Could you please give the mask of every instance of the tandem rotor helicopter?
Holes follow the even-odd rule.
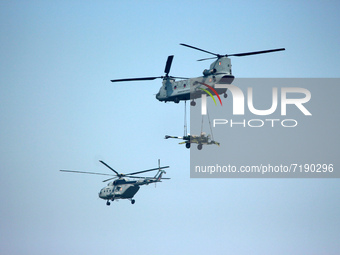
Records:
[[[100,160],[99,162],[106,166],[116,174],[116,175],[99,173],[78,171],[68,170],[61,170],[59,171],[66,172],[78,173],[99,175],[111,176],[115,176],[110,178],[103,181],[104,182],[115,180],[108,183],[106,187],[102,188],[98,194],[101,199],[107,200],[106,205],[110,206],[110,201],[121,199],[127,199],[131,201],[131,205],[135,203],[134,196],[138,191],[142,185],[148,185],[152,183],[160,182],[164,179],[171,179],[169,178],[163,178],[162,175],[166,173],[163,169],[170,167],[168,166],[160,167],[160,160],[158,160],[158,168],[149,169],[131,173],[125,174],[119,173],[103,161]],[[135,176],[133,175],[159,170],[154,177],[147,177]],[[135,178],[140,180],[131,180],[125,177]]]
[[[171,101],[178,103],[181,101],[192,100],[190,105],[195,106],[197,103],[193,100],[201,97],[201,95],[207,93],[200,87],[204,86],[208,88],[210,86],[215,89],[218,94],[224,94],[225,99],[227,97],[226,88],[215,88],[215,84],[231,84],[234,79],[231,67],[231,61],[229,57],[234,56],[239,57],[281,51],[285,50],[285,48],[273,49],[269,50],[232,54],[228,54],[222,55],[211,52],[189,45],[181,43],[180,45],[204,52],[216,56],[197,60],[200,61],[218,58],[210,66],[210,68],[203,71],[203,76],[192,78],[188,78],[169,76],[171,66],[174,56],[172,55],[168,56],[164,72],[165,76],[151,77],[116,79],[110,81],[112,82],[137,81],[142,81],[159,79],[163,79],[162,86],[156,96],[157,100],[166,102]],[[175,81],[176,78],[182,79],[178,81]]]

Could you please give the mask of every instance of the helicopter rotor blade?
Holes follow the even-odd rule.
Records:
[[[165,75],[166,76],[148,77],[131,78],[115,79],[109,81],[114,82],[118,82],[135,81],[143,81],[159,79],[169,79],[167,78],[173,79],[177,79],[175,78],[182,79],[190,79],[185,77],[180,77],[170,76],[168,75],[170,71],[174,55],[169,55],[171,56],[168,56],[164,71]]]
[[[151,178],[153,177],[145,177],[137,176],[125,175],[126,177],[133,178],[144,179]]]
[[[166,166],[162,167],[156,168],[140,171],[126,174],[125,176],[128,175],[133,175],[142,173],[152,171],[158,170],[162,169],[169,168],[169,166]]]
[[[210,57],[212,58],[207,58],[196,60],[199,61],[203,61],[217,58],[219,57]]]
[[[115,173],[116,173],[117,176],[121,176],[121,174],[120,174],[115,170],[103,161],[101,160],[98,161],[107,167]]]
[[[180,44],[180,45],[194,49],[204,52],[210,54],[214,55],[218,57],[221,55],[214,53],[198,48],[190,45],[189,45],[181,43]]]
[[[227,57],[232,56],[239,56],[237,57],[244,56],[252,55],[261,54],[273,52],[286,50],[284,49],[286,48],[280,48],[279,49],[275,49],[260,51],[252,52],[242,53],[232,54],[228,54],[224,55]]]
[[[148,177],[134,176],[128,176],[128,175],[125,177],[140,179],[147,179],[145,180],[149,179],[151,180],[156,178],[152,177]],[[172,178],[170,178],[162,177],[161,179],[166,179],[167,180]]]
[[[180,77],[172,76],[168,76],[169,78],[180,79],[190,79],[186,77]],[[162,77],[160,78],[164,78],[166,77]]]
[[[285,48],[272,49],[268,50],[251,52],[241,53],[232,54],[228,54],[222,55],[210,52],[196,47],[190,45],[184,44],[181,43],[180,45],[184,46],[197,50],[210,54],[214,55],[218,58],[224,57],[237,56],[237,57],[253,55],[260,54],[268,53],[272,52],[281,51],[285,50]],[[201,61],[213,59],[215,58],[203,58],[205,59],[200,59],[197,61]]]
[[[190,79],[186,77],[167,76],[159,76],[157,77],[152,77],[136,78],[131,78],[121,79],[109,80],[112,82],[117,82],[134,81],[140,81],[153,80],[157,79],[172,78],[177,79],[175,78],[180,79]]]
[[[170,55],[169,57],[168,55],[167,61],[165,67],[164,73],[165,73],[167,77],[168,75],[169,74],[172,63],[174,56],[175,55]]]
[[[145,180],[150,179],[155,179],[155,177],[149,177],[135,176],[126,175],[126,177],[140,179],[147,179]],[[163,177],[160,179],[172,179],[170,178],[163,178]]]
[[[77,173],[88,174],[99,175],[112,176],[114,175],[101,173],[89,172],[80,171],[66,170],[59,170],[62,172],[66,172]]]
[[[102,181],[102,182],[106,182],[117,178],[119,177],[113,177]]]
[[[119,79],[115,79],[110,81],[113,82],[118,82],[133,81],[141,81],[150,80],[154,80],[158,78],[163,78],[161,77],[145,77],[141,78],[133,78]]]

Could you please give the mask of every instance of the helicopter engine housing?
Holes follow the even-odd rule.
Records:
[[[210,70],[206,69],[203,71],[203,75],[206,76],[216,73],[216,69],[214,68]]]

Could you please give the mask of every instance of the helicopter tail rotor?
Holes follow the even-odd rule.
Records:
[[[160,182],[162,178],[162,175],[167,173],[163,170],[164,169],[160,167],[160,159],[158,159],[158,171],[154,178],[157,180],[154,182]]]
[[[162,168],[160,166],[160,159],[158,159],[158,171],[161,171],[163,173],[167,173],[163,170],[162,169],[164,169],[164,167]]]

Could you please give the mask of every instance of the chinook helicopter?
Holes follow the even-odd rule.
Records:
[[[191,143],[195,143],[198,144],[197,147],[198,150],[202,150],[204,144],[205,145],[210,145],[215,144],[219,146],[220,146],[220,143],[215,141],[211,139],[211,135],[206,135],[206,133],[202,132],[200,136],[196,135],[186,135],[182,137],[165,135],[165,139],[173,138],[177,139],[181,139],[185,141],[178,143],[181,144],[185,144],[187,149],[190,149],[191,145]]]
[[[171,179],[169,178],[163,178],[162,175],[166,173],[163,169],[170,167],[167,166],[160,167],[160,160],[158,160],[158,168],[156,168],[134,172],[126,174],[119,173],[103,161],[100,160],[99,162],[106,166],[116,174],[116,175],[99,173],[78,171],[68,170],[61,170],[59,171],[66,172],[78,173],[99,175],[111,176],[115,176],[110,178],[103,181],[104,182],[115,180],[108,183],[106,187],[102,188],[98,194],[101,199],[107,200],[106,205],[110,206],[110,201],[121,199],[127,199],[131,201],[131,205],[135,203],[134,196],[139,190],[141,185],[148,185],[152,183],[160,182],[164,179]],[[153,177],[148,177],[134,176],[134,175],[152,171],[155,171],[158,170],[157,174]],[[140,180],[131,180],[125,177],[135,178]]]
[[[163,79],[162,86],[156,96],[159,101],[164,102],[172,101],[178,103],[181,101],[192,100],[190,105],[195,106],[196,104],[195,99],[200,98],[202,94],[206,94],[206,90],[212,90],[218,94],[224,94],[224,98],[227,98],[226,88],[215,88],[215,84],[231,84],[234,79],[231,67],[231,61],[229,57],[234,56],[238,57],[281,51],[285,50],[285,48],[274,49],[261,51],[222,55],[211,52],[189,45],[181,43],[180,45],[204,52],[215,56],[215,57],[200,59],[198,61],[213,59],[218,58],[210,66],[210,68],[203,71],[203,76],[192,78],[188,78],[169,76],[171,66],[174,56],[172,55],[168,56],[164,70],[165,76],[151,77],[116,79],[110,81],[112,82],[141,81]],[[176,82],[175,78],[182,79]]]

